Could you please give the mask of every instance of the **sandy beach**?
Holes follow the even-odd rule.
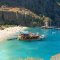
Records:
[[[26,27],[14,26],[16,27],[11,27],[3,29],[5,30],[0,30],[0,41],[5,41],[3,40],[11,39],[17,37],[17,33],[25,30],[26,29],[28,28]]]

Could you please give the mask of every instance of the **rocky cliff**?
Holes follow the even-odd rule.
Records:
[[[54,23],[53,21],[53,24],[58,24],[59,21],[60,23],[60,0],[0,0],[0,5],[5,4],[9,6],[14,6],[23,7],[30,10],[35,13],[39,15],[41,14],[49,17],[55,21]],[[57,20],[57,23],[56,22]]]
[[[40,16],[39,16],[31,11],[25,8],[21,8],[20,6],[20,8],[16,7],[9,7],[3,6],[5,7],[0,7],[0,24],[11,24],[24,25],[28,25],[26,26],[33,25],[31,24],[36,22],[37,25],[38,21],[42,20],[41,19]]]

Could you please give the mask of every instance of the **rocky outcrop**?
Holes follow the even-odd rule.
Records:
[[[59,6],[60,1],[58,0],[2,0],[4,1],[0,0],[0,5],[5,4],[9,6],[15,6],[24,7],[30,10],[36,12],[34,13],[41,14],[39,13],[47,15],[52,18],[56,15],[59,16],[60,15],[59,10],[60,12],[60,4]]]
[[[58,55],[52,56],[50,60],[60,60],[60,54],[56,54]]]
[[[36,14],[27,9],[23,8],[11,7],[4,7],[3,10],[1,6],[0,9],[0,21],[3,22],[5,23],[3,24],[12,24],[23,25],[27,25],[27,26],[32,24],[30,23],[40,20],[40,16],[39,16]],[[2,24],[2,23],[1,22],[1,24]]]
[[[59,25],[60,27],[60,1],[58,0],[0,0],[0,5],[1,5],[5,4],[9,6],[13,6],[14,8],[14,6],[23,7],[30,10],[35,13],[39,15],[41,14],[45,16],[47,16],[52,19],[52,24],[55,25]],[[58,22],[59,22],[59,23],[58,24]]]

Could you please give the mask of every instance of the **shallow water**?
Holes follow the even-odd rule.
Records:
[[[45,60],[50,60],[51,56],[55,55],[56,54],[60,53],[60,30],[52,29],[48,29],[34,28],[29,28],[28,31],[36,33],[39,32],[39,34],[43,34],[47,36],[47,38],[46,38],[41,41],[30,41],[32,42],[25,41],[27,42],[23,41],[19,41],[18,39],[14,39],[6,41],[0,43],[0,60],[19,60],[21,58],[28,58],[26,57],[31,58],[29,57],[38,58],[43,58]]]

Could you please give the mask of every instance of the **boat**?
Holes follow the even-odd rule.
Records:
[[[55,27],[49,26],[45,27],[47,26],[45,26],[40,27],[43,29],[51,29]]]
[[[29,41],[36,40],[40,40],[46,37],[43,35],[39,35],[37,32],[36,34],[31,32],[26,32],[26,31],[18,35],[18,39],[21,40]]]

